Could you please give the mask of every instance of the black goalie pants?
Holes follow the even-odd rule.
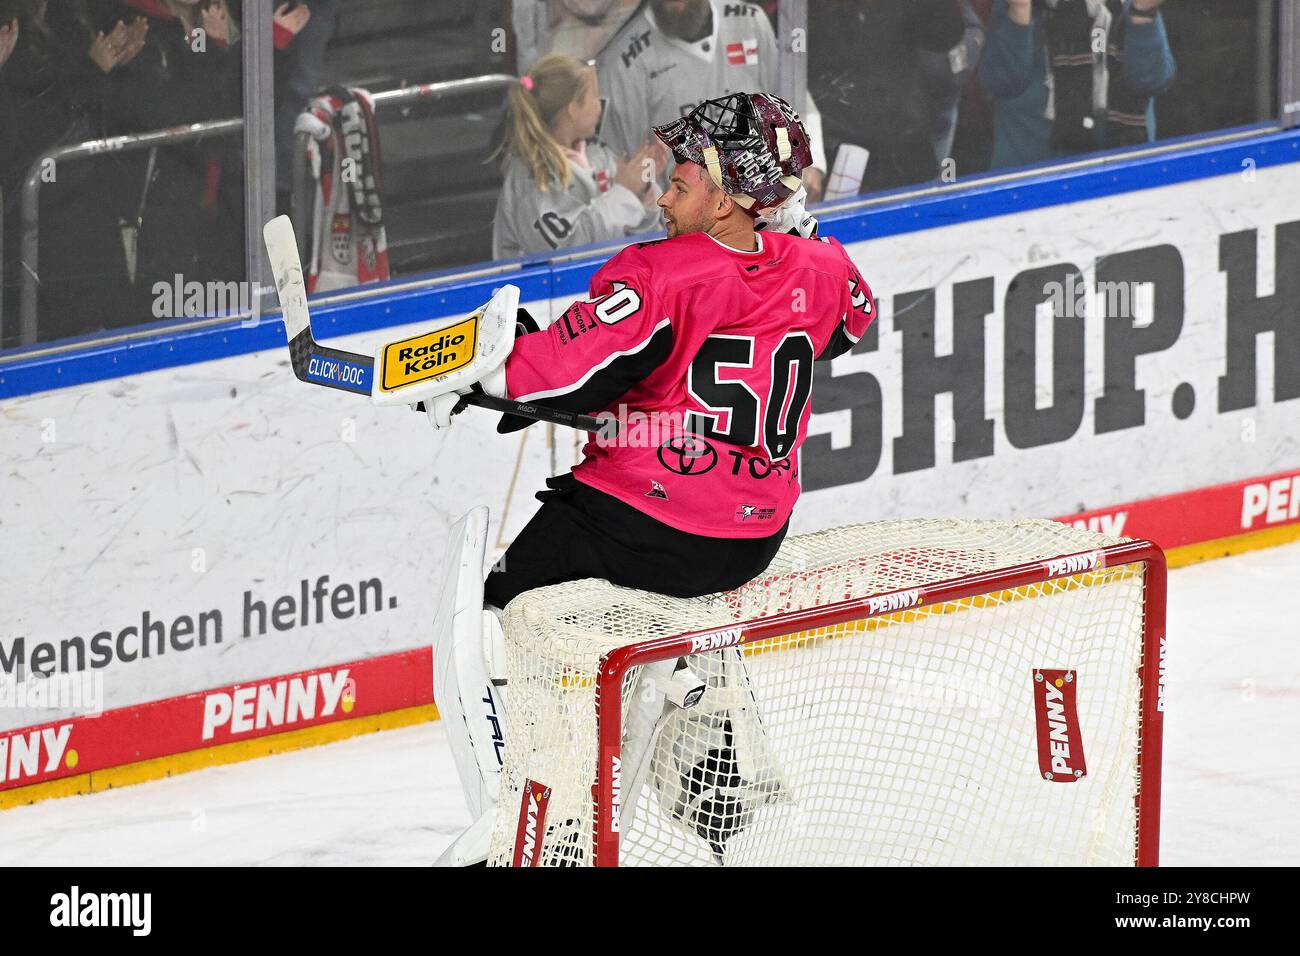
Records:
[[[680,597],[691,597],[734,589],[762,573],[770,564],[787,532],[788,524],[766,538],[717,538],[691,534],[665,525],[616,498],[588,486],[567,474],[546,480],[549,490],[536,494],[542,505],[485,580],[485,603],[502,609],[517,595],[534,588],[584,578],[602,578],[618,585]]]

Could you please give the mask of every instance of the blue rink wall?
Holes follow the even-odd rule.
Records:
[[[823,215],[822,231],[845,245],[1198,180],[1239,174],[1252,162],[1257,170],[1300,163],[1300,129],[1210,146],[1197,146],[1194,138],[1180,151],[1135,159],[1117,157],[1100,165],[1067,172],[1052,169],[1009,182],[984,182],[985,177],[929,197],[884,202],[867,210]],[[21,350],[0,357],[0,399],[283,346],[283,325],[273,316],[257,323],[237,322],[190,331],[175,331],[162,324],[155,336],[104,346],[89,344],[76,352],[24,359]],[[364,296],[342,303],[320,305],[313,310],[313,323],[318,339],[366,332],[473,311],[506,281],[521,287],[521,301],[585,295],[588,281],[608,256],[595,256],[577,261],[520,260],[519,270],[406,291],[387,291],[392,287],[411,283],[411,275],[367,288]],[[891,290],[875,287],[878,297]],[[564,260],[570,260],[574,250],[565,250]]]

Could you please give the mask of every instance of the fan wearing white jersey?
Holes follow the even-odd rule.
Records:
[[[605,104],[599,135],[617,153],[630,154],[640,146],[646,130],[684,117],[703,101],[755,89],[775,90],[779,87],[777,42],[767,15],[753,3],[717,0],[648,0],[622,27],[602,50],[597,63]],[[822,140],[820,116],[810,96],[802,114],[812,150],[812,165],[801,173],[810,202],[822,198],[827,164]]]
[[[643,145],[627,161],[620,161],[605,145],[593,139],[601,112],[596,70],[572,57],[556,54],[541,58],[508,94],[506,135],[498,155],[504,156],[504,180],[493,222],[493,256],[501,259],[619,238],[659,228],[659,218],[652,187],[657,170],[666,160],[666,154],[659,146]]]

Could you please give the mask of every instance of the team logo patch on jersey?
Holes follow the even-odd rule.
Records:
[[[658,449],[657,456],[662,466],[671,472],[685,476],[706,474],[716,466],[718,457],[716,449],[705,439],[697,435],[674,435],[665,440]]]
[[[445,328],[388,344],[384,348],[382,359],[380,388],[385,392],[450,373],[468,364],[475,355],[479,315],[475,314],[461,322]]]
[[[662,484],[655,480],[651,480],[651,489],[645,493],[645,496],[665,500],[669,499]]]
[[[735,523],[742,523],[768,521],[773,519],[776,513],[776,508],[760,508],[754,505],[741,504],[736,507],[734,518]]]
[[[758,43],[756,39],[751,38],[746,40],[726,44],[725,49],[728,64],[734,66],[757,66],[759,61],[758,52]]]
[[[598,323],[585,315],[576,303],[558,318],[552,327],[552,331],[557,332],[561,345],[568,345],[581,335],[599,327]]]

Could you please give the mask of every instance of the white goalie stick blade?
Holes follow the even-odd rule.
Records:
[[[263,228],[264,239],[280,302],[294,375],[302,381],[376,398],[374,357],[321,345],[314,340],[307,303],[307,293],[293,225],[289,217],[283,215],[270,220]],[[461,402],[491,410],[587,431],[609,430],[617,426],[617,422],[540,405],[491,396],[476,391],[462,396]],[[422,400],[422,396],[407,393],[406,401],[412,403]],[[518,289],[507,285],[499,293],[511,289],[517,304]],[[514,322],[514,308],[509,321]]]
[[[301,381],[335,388],[367,396],[371,396],[374,373],[373,359],[369,356],[319,345],[313,338],[307,301],[307,292],[293,227],[290,218],[282,215],[273,219],[265,225],[263,232],[271,269],[279,298],[294,374]]]

